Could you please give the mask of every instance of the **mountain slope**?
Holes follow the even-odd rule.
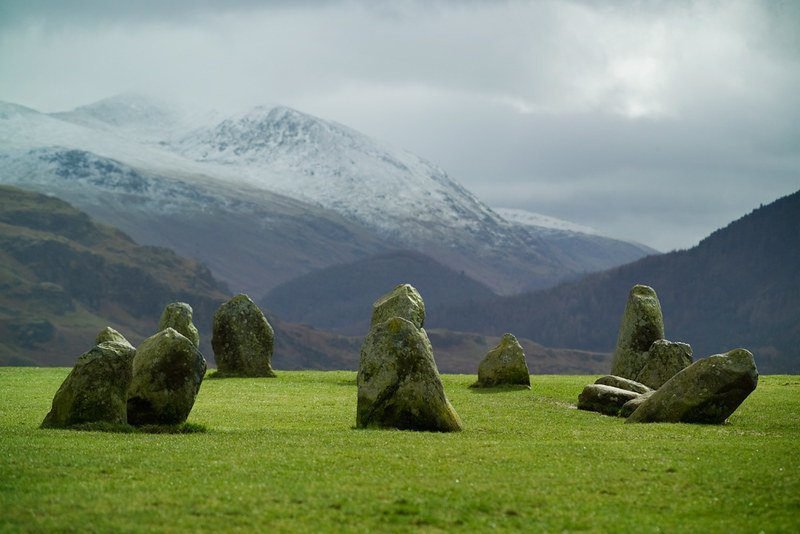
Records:
[[[260,300],[262,304],[287,321],[310,324],[318,328],[339,331],[364,336],[368,329],[372,304],[379,296],[400,283],[411,283],[421,292],[428,307],[471,302],[495,296],[488,287],[419,253],[411,251],[396,251],[345,264],[337,265],[298,277],[273,289]]]
[[[612,351],[629,289],[636,283],[651,285],[658,293],[664,315],[666,334],[669,339],[690,342],[697,358],[741,346],[751,349],[755,354],[760,371],[767,373],[800,373],[800,213],[800,191],[760,208],[712,234],[692,249],[648,258],[549,290],[487,301],[480,306],[451,308],[444,313],[443,326],[454,329],[492,333],[511,331],[549,346],[564,346],[601,351]]]

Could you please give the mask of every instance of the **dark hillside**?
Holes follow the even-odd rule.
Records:
[[[447,328],[497,335],[507,330],[551,347],[566,347],[607,352],[613,349],[619,322],[630,287],[636,283],[652,285],[658,293],[664,314],[667,338],[692,343],[696,358],[740,346],[747,347],[755,353],[760,371],[767,373],[800,373],[800,196],[798,192],[756,209],[748,215],[715,232],[691,249],[651,257],[548,290],[492,299],[478,306],[458,306],[436,311],[439,325]]]

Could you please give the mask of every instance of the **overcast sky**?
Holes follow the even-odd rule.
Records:
[[[225,1],[0,0],[0,99],[47,111],[65,110],[122,92],[140,92],[224,110],[273,101],[340,122],[414,152],[437,163],[491,206],[524,208],[592,226],[609,235],[634,239],[662,250],[691,247],[710,232],[757,207],[800,188],[800,1],[724,1],[703,2],[475,1]]]

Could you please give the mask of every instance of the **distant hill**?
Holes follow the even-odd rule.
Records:
[[[442,306],[474,302],[496,296],[487,286],[418,252],[412,251],[396,251],[311,272],[276,287],[262,298],[260,304],[287,321],[309,324],[319,328],[364,336],[368,330],[372,304],[378,297],[401,283],[410,283],[420,291],[428,306]]]
[[[568,347],[605,352],[613,349],[629,289],[636,283],[651,284],[657,291],[663,310],[667,337],[673,340],[690,342],[697,358],[742,346],[754,351],[760,371],[766,373],[800,373],[800,191],[760,208],[712,234],[692,249],[651,257],[548,290],[492,299],[479,305],[455,306],[438,312],[440,326],[458,330],[497,334],[508,331],[552,347]]]

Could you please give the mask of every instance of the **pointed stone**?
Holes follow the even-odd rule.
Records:
[[[75,365],[54,396],[51,409],[42,422],[42,428],[64,428],[80,424],[102,422],[113,424],[125,424],[127,420],[127,393],[132,377],[132,362],[136,351],[128,344],[109,342],[104,342],[97,345],[79,357]]]
[[[193,406],[206,370],[206,361],[193,342],[172,328],[168,328],[141,342],[133,361],[133,374],[127,400],[128,422],[133,425],[156,424],[173,425],[185,422]]]
[[[646,363],[646,353],[655,340],[664,339],[664,326],[661,308],[655,291],[651,287],[643,285],[635,285],[631,290],[621,322],[617,343],[613,358],[611,375],[636,380]]]
[[[412,321],[399,317],[394,317],[373,326],[365,339],[361,349],[360,363],[357,377],[358,391],[356,424],[358,428],[374,427],[446,432],[462,430],[462,425],[459,417],[446,397],[433,356],[433,352],[425,330],[416,326]]]
[[[471,387],[477,388],[484,387],[492,387],[504,385],[517,385],[530,387],[530,376],[523,348],[512,334],[506,333],[497,346],[490,350],[478,366],[478,380]]]
[[[193,315],[193,309],[189,304],[182,302],[174,302],[167,305],[163,312],[159,322],[158,330],[161,331],[167,328],[172,328],[192,342],[195,346],[199,348],[199,333],[192,321]]]
[[[379,298],[373,305],[373,311],[371,321],[371,326],[381,323],[393,317],[400,317],[412,322],[418,328],[424,327],[425,309],[423,299],[417,290],[409,284],[400,284],[394,288],[391,292]]]
[[[276,377],[271,365],[274,346],[274,331],[259,307],[246,294],[239,294],[220,306],[214,315],[213,322],[212,345],[217,365],[217,377]]]
[[[637,377],[638,381],[654,389],[658,389],[672,377],[692,363],[692,350],[689,344],[660,339],[653,342],[645,357],[645,363]]]
[[[628,417],[627,422],[672,422],[722,424],[757,387],[758,374],[752,353],[744,349],[736,349],[727,353],[712,356],[699,360],[676,374],[643,403]]]
[[[114,329],[107,326],[97,334],[95,342],[98,345],[107,342],[118,343],[129,347],[135,350],[133,346],[121,333]]]

